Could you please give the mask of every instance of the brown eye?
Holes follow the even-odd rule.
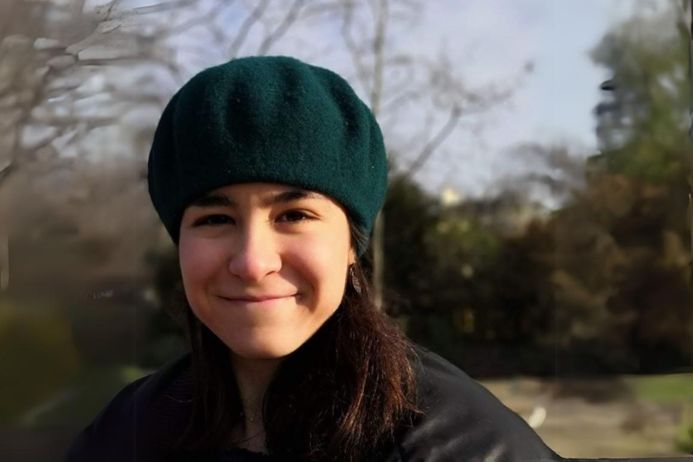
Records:
[[[292,210],[282,213],[277,219],[277,221],[282,222],[299,222],[313,218],[306,213],[302,211],[298,210]]]

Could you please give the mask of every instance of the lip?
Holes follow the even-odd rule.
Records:
[[[220,298],[226,301],[232,302],[243,303],[257,303],[274,301],[286,299],[291,298],[296,296],[298,294],[292,294],[288,295],[277,295],[255,296],[246,296],[232,297],[220,296]]]

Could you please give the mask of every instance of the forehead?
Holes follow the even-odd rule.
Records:
[[[315,200],[340,206],[328,196],[318,192],[305,189],[296,186],[270,183],[244,183],[224,186],[210,191],[190,204],[192,206],[214,206],[219,205],[236,206],[239,202],[256,201],[261,205],[266,206],[306,199]]]

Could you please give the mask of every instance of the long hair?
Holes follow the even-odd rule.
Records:
[[[268,451],[272,454],[308,461],[329,460],[354,462],[373,458],[392,444],[398,433],[410,425],[419,412],[416,406],[416,385],[412,363],[414,352],[410,343],[393,323],[375,307],[368,280],[359,261],[354,264],[341,305],[312,337],[282,362],[266,391],[263,404],[263,417]],[[228,446],[232,427],[242,422],[242,406],[230,362],[229,349],[187,308],[187,328],[192,354],[193,392],[191,420],[177,447],[190,451],[209,451]],[[362,232],[351,224],[352,242],[364,242]]]

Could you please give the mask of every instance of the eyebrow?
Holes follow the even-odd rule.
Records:
[[[315,192],[299,189],[294,189],[285,191],[272,195],[263,201],[262,205],[266,207],[278,204],[284,204],[303,199],[326,199],[323,195]],[[237,202],[230,197],[220,193],[210,193],[192,202],[191,205],[198,207],[233,207],[237,206]]]

